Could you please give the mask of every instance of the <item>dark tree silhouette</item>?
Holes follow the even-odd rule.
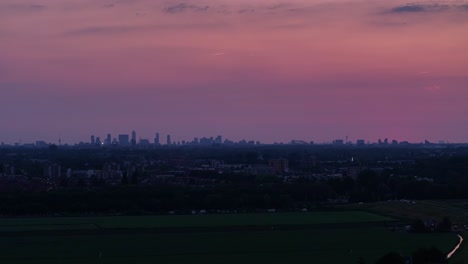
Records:
[[[416,251],[413,255],[413,264],[437,264],[448,263],[446,259],[446,255],[441,251],[438,249],[434,247],[430,248],[421,248]]]
[[[405,262],[403,257],[399,254],[395,252],[391,252],[381,257],[376,263],[377,264],[404,264]]]

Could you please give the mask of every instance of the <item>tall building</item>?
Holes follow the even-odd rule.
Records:
[[[346,168],[346,176],[353,178],[357,178],[361,172],[362,171],[362,167],[358,164],[352,164]]]
[[[133,129],[131,136],[132,134],[131,139],[131,145],[134,145],[132,146],[136,145],[136,141],[137,143],[136,138],[136,133]]]
[[[343,145],[344,144],[344,140],[340,139],[337,139],[333,141],[333,144],[336,145]]]
[[[289,163],[287,159],[271,159],[273,160],[269,160],[269,166],[272,167],[276,175],[277,174],[281,174],[289,171]]]
[[[93,144],[94,146],[95,142],[95,136],[93,135],[91,135],[91,144]]]
[[[160,142],[159,133],[156,133],[156,135],[154,141],[155,146],[156,145],[160,145]]]
[[[50,165],[46,165],[44,169],[44,176],[48,178],[60,178],[61,176],[61,166],[56,164],[48,164]]]
[[[36,141],[35,144],[36,147],[45,148],[47,148],[49,146],[45,141],[39,140],[41,141]]]
[[[123,146],[127,146],[130,145],[129,139],[129,135],[127,134],[122,134],[118,135],[118,137],[119,145]]]
[[[171,137],[168,133],[166,143],[167,145],[171,145],[172,144],[171,141]]]
[[[108,145],[112,144],[112,139],[111,134],[107,134],[106,141],[105,139],[105,144]]]

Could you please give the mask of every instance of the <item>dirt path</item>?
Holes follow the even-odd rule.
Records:
[[[447,255],[447,259],[448,259],[458,250],[461,245],[463,241],[463,237],[460,235],[458,235],[459,239],[460,239],[459,242],[451,252]]]

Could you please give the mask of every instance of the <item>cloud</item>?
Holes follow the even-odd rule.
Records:
[[[304,23],[294,23],[292,24],[279,24],[266,27],[266,29],[279,30],[284,30],[297,29],[301,29],[310,27],[310,24]]]
[[[146,30],[148,26],[97,26],[93,27],[87,27],[69,31],[63,33],[62,35],[65,36],[92,35],[110,34],[129,33],[127,32]]]
[[[209,8],[209,6],[201,6],[183,3],[180,3],[180,4],[169,6],[163,9],[164,14],[165,13],[174,14],[183,12],[187,11],[200,12],[204,12],[208,10]]]
[[[426,11],[424,7],[420,5],[407,5],[405,6],[401,6],[393,8],[391,10],[392,13],[397,13],[414,12],[422,12]]]
[[[11,5],[6,5],[4,10],[8,11],[9,12],[13,11],[14,12],[32,12],[41,11],[47,8],[46,7],[45,5],[37,4],[9,4]]]
[[[128,33],[143,32],[157,31],[174,30],[188,30],[200,28],[204,28],[217,29],[225,28],[229,25],[221,23],[193,23],[189,24],[171,24],[149,25],[130,25],[108,26],[97,26],[81,28],[64,32],[59,36],[68,37],[76,36],[109,35],[115,35]]]
[[[250,13],[254,13],[255,11],[255,9],[251,8],[243,8],[245,9],[241,9],[236,12],[240,14]]]
[[[438,12],[445,11],[450,9],[450,6],[446,5],[438,4],[431,5],[415,4],[407,4],[409,5],[398,6],[393,8],[388,11],[390,13],[413,13],[434,12]]]
[[[267,7],[267,9],[272,10],[282,9],[286,9],[292,7],[292,5],[291,4],[281,3],[279,4],[278,4]]]
[[[386,21],[371,21],[370,24],[374,26],[385,28],[394,28],[407,26],[409,25],[408,22],[404,22]]]

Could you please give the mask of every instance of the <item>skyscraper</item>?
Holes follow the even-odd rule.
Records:
[[[93,144],[94,146],[95,142],[95,136],[93,135],[91,135],[91,144]]]
[[[122,134],[118,135],[118,137],[119,145],[123,146],[127,146],[130,145],[129,139],[129,135],[127,134]]]
[[[106,145],[110,145],[112,143],[112,139],[111,134],[107,134],[107,136],[105,142]]]
[[[154,140],[154,144],[156,145],[160,145],[159,133],[156,133],[156,136]]]
[[[134,145],[132,146],[136,145],[136,132],[133,130],[132,132],[131,145]]]
[[[167,145],[171,145],[171,137],[168,133],[167,138],[167,142],[166,143]]]

